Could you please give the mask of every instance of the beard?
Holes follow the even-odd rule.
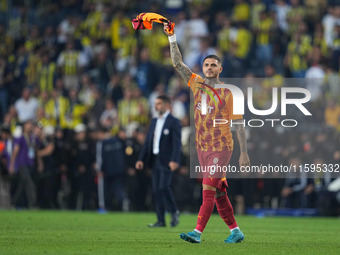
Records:
[[[211,73],[207,74],[209,73],[207,73],[203,75],[205,76],[205,77],[209,79],[216,79],[218,75],[219,74]]]

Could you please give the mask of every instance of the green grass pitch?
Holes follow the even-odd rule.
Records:
[[[155,215],[151,213],[110,213],[103,215],[92,212],[65,212],[43,211],[0,211],[0,254],[95,254],[159,254],[163,255],[170,254],[232,254],[236,255],[269,254],[340,254],[340,218],[302,218],[272,217],[258,218],[251,216],[236,216],[238,223],[245,235],[245,240],[239,244],[224,244],[224,240],[229,233],[223,221],[215,213],[211,218],[202,237],[203,242],[199,244],[193,244],[185,242],[179,238],[179,233],[191,231],[195,225],[197,215],[181,215],[180,225],[175,228],[150,229],[146,225],[155,221]]]

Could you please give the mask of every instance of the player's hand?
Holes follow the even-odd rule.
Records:
[[[248,154],[246,152],[242,152],[240,155],[239,162],[240,167],[243,167],[250,166],[250,160]]]
[[[314,190],[314,186],[311,184],[310,184],[305,188],[304,193],[306,195],[307,195],[311,194]]]
[[[103,178],[104,177],[104,173],[103,172],[99,170],[97,173],[97,177],[99,178]]]
[[[163,24],[164,26],[163,30],[166,35],[168,36],[172,36],[173,34],[168,33],[167,30],[169,27],[168,23],[164,22]]]
[[[292,189],[289,187],[284,187],[281,192],[281,194],[283,197],[287,197],[292,193]]]
[[[135,167],[137,170],[142,170],[144,166],[144,163],[141,161],[137,161]]]
[[[169,165],[171,171],[175,171],[178,167],[178,163],[174,162],[175,161],[171,161],[170,160]]]
[[[42,173],[44,171],[44,167],[42,163],[39,163],[37,169],[38,173]]]

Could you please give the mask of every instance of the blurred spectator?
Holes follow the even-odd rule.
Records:
[[[121,34],[121,43],[118,50],[117,55],[117,61],[116,65],[118,73],[119,72],[127,72],[129,67],[135,62],[133,56],[136,56],[137,50],[137,41],[134,35],[130,33],[129,28],[130,27],[122,26],[120,34]],[[160,47],[164,46],[164,42],[162,45],[162,40],[164,41],[164,37],[162,33],[160,38],[155,38],[155,34],[152,34],[152,40],[148,40],[148,42],[144,44],[147,47],[153,52],[157,50],[159,51],[161,49],[156,49],[156,46],[160,46]],[[157,60],[152,57],[151,58],[151,60]],[[156,31],[156,29],[155,29],[151,31]],[[151,54],[151,56],[155,55]]]
[[[107,92],[106,90],[107,95],[111,97],[115,105],[116,107],[119,101],[123,98],[123,90],[120,81],[120,76],[116,75],[112,75],[110,80],[107,86]]]
[[[47,116],[45,113],[45,108],[41,107],[40,106],[37,110],[37,121],[40,125],[44,127],[48,126],[52,126],[52,127],[56,126],[56,119],[55,119],[51,116]]]
[[[306,172],[302,171],[303,172],[297,171],[293,173],[289,173],[291,176],[287,176],[285,184],[281,192],[282,197],[283,201],[282,202],[284,207],[289,208],[296,208],[300,207],[305,208],[309,208],[313,207],[314,185],[314,181],[306,177]],[[291,159],[289,163],[294,167],[298,169],[302,165],[302,161],[297,157]]]
[[[232,43],[231,53],[231,57],[228,60],[228,62],[224,68],[230,69],[232,74],[232,77],[242,77],[243,75],[243,71],[245,67],[246,61],[249,53],[252,40],[252,37],[250,32],[246,27],[244,23],[240,22],[238,25],[236,36]]]
[[[146,211],[147,207],[147,201],[146,201],[148,189],[150,183],[150,179],[151,173],[148,171],[137,171],[135,168],[135,163],[138,159],[140,152],[145,140],[146,131],[143,127],[139,127],[133,132],[133,136],[127,139],[125,143],[126,147],[125,151],[126,157],[127,169],[127,173],[128,177],[127,182],[128,193],[131,203],[131,210],[142,211]]]
[[[72,15],[67,15],[67,16],[59,25],[58,30],[58,34],[57,41],[58,43],[63,45],[67,43],[72,37],[74,33],[76,28],[75,26],[76,22],[76,18]]]
[[[46,108],[45,107],[47,106],[50,99],[50,94],[46,91],[41,91],[38,98],[39,106],[40,107]]]
[[[86,114],[87,108],[86,106],[82,104],[78,98],[78,93],[76,89],[71,89],[69,92],[69,106],[70,107],[66,108],[65,116],[60,119],[66,122],[61,122],[61,126],[67,128],[72,129],[83,122],[83,118]]]
[[[12,177],[12,184],[11,188],[12,192],[12,202],[13,206],[19,206],[21,207],[26,205],[25,200],[26,196],[27,202],[27,207],[31,208],[35,206],[36,200],[36,191],[35,185],[33,179],[35,172],[34,165],[35,167],[35,161],[37,158],[37,148],[39,145],[39,140],[33,134],[33,127],[32,121],[28,120],[23,124],[23,132],[21,136],[14,140],[13,147],[13,152],[10,158],[9,168],[8,169],[9,173]],[[41,165],[39,165],[37,169],[41,169]],[[23,194],[25,194],[24,198]]]
[[[100,51],[95,57],[95,67],[90,71],[93,75],[93,79],[96,84],[98,84],[98,87],[101,92],[104,93],[106,92],[107,87],[106,87],[110,79],[110,78],[114,73],[114,64],[112,60],[108,57],[108,53],[106,47]]]
[[[317,202],[316,207],[319,211],[319,214],[323,216],[328,216],[332,215],[333,208],[332,197],[327,189],[332,180],[330,172],[325,172],[321,171],[319,172],[315,172],[314,175],[314,180],[315,190],[317,198]],[[322,158],[318,157],[313,161],[313,164],[315,164],[315,168],[321,168],[324,166],[325,162]]]
[[[222,28],[219,32],[217,36],[217,45],[220,52],[223,56],[225,58],[230,54],[232,41],[234,40],[236,35],[237,31],[234,27],[231,26],[231,21],[228,17],[224,17],[223,20],[223,24]]]
[[[250,7],[248,3],[244,0],[235,0],[235,5],[232,12],[232,17],[233,21],[238,22],[246,22],[249,20],[250,14]]]
[[[13,79],[13,75],[8,64],[7,63],[5,57],[1,56],[0,57],[0,118],[2,119],[6,113],[7,111],[9,100],[9,93],[10,85]]]
[[[14,49],[13,38],[7,33],[6,28],[4,24],[0,22],[0,55],[3,56],[8,56],[13,50]]]
[[[195,61],[197,56],[197,52],[199,51],[200,47],[200,40],[202,37],[206,37],[209,35],[208,32],[208,27],[206,23],[200,16],[199,10],[193,9],[190,12],[190,18],[186,25],[186,33],[188,33],[188,44],[189,42],[188,52],[183,52],[184,58],[184,62],[189,66],[187,67],[191,68],[195,65]]]
[[[86,126],[81,123],[75,126],[74,131],[75,131],[74,142],[72,146],[71,153],[70,169],[71,173],[70,177],[71,182],[72,192],[71,208],[79,210],[88,210],[94,208],[93,194],[94,190],[94,180],[93,165],[95,161],[94,154],[95,147],[92,143],[87,137],[86,130]]]
[[[31,93],[29,89],[25,88],[22,93],[22,97],[16,101],[15,106],[16,112],[17,110],[18,118],[19,122],[23,123],[29,120],[36,120],[36,113],[39,106],[38,100],[35,98],[31,97]]]
[[[133,121],[135,121],[138,115],[138,103],[137,101],[133,99],[133,94],[132,89],[128,88],[127,87],[124,91],[124,98],[119,102],[118,107],[118,112],[119,122],[122,127],[126,127],[127,125]]]
[[[65,134],[62,129],[56,127],[55,132],[54,152],[55,162],[56,175],[57,195],[57,203],[59,208],[64,209],[69,208],[70,201],[71,187],[70,181],[72,178],[72,172],[69,164],[71,157],[71,141]]]
[[[53,26],[48,26],[44,29],[43,38],[43,43],[48,51],[49,51],[50,56],[54,56],[55,52],[55,46],[57,41],[56,33]]]
[[[79,92],[79,96],[78,96],[81,103],[85,105],[87,107],[92,107],[94,103],[95,97],[94,99],[94,94],[95,86],[91,80],[90,76],[87,74],[83,74],[81,77],[80,88]]]
[[[208,56],[209,55],[215,55],[217,54],[216,50],[212,47],[211,48],[211,43],[209,39],[209,37],[203,37],[200,41],[200,50],[198,53],[198,55],[195,64],[200,67],[202,66],[204,58]]]
[[[113,194],[118,200],[120,209],[126,211],[128,210],[128,203],[126,195],[124,189],[124,179],[125,163],[126,165],[124,153],[125,147],[121,140],[117,137],[112,137],[110,133],[110,129],[104,129],[104,136],[101,142],[101,146],[97,159],[98,168],[100,172],[98,173],[103,177],[104,183],[104,192],[105,208],[109,210],[113,210]]]
[[[333,96],[340,95],[340,86],[337,85],[340,84],[340,77],[338,72],[337,72],[332,68],[328,66],[328,67],[324,68],[326,69],[326,86],[327,90],[325,92],[326,99]]]
[[[313,47],[311,55],[312,55],[311,60],[312,66],[307,69],[305,76],[307,83],[306,88],[310,91],[311,95],[311,99],[310,102],[314,102],[321,99],[325,81],[324,79],[325,77],[325,73],[322,66],[320,64],[321,57],[321,53],[320,48],[316,47]]]
[[[251,20],[250,21],[251,28],[257,27],[259,26],[260,18],[260,14],[266,9],[266,5],[260,0],[251,0],[250,13]]]
[[[82,25],[83,28],[91,38],[96,38],[99,31],[98,30],[98,26],[101,21],[102,17],[102,14],[101,9],[103,8],[97,8],[95,3],[89,3],[88,12],[87,16]]]
[[[143,96],[142,91],[138,88],[134,88],[132,92],[133,94],[133,99],[137,104],[137,115],[135,119],[137,122],[144,126],[146,126],[149,122],[149,107],[147,98]]]
[[[25,74],[27,78],[27,80],[26,82],[28,87],[32,88],[36,86],[37,79],[38,77],[37,68],[41,60],[40,58],[41,56],[41,49],[42,49],[39,45],[33,48],[34,49],[28,50],[26,49],[28,55],[27,56],[27,67],[25,70]]]
[[[305,73],[308,67],[308,60],[311,50],[311,46],[309,42],[307,41],[303,41],[303,35],[299,33],[297,33],[293,35],[293,39],[289,42],[287,52],[285,59],[285,63],[289,68],[293,78],[303,78],[305,77]]]
[[[188,51],[186,49],[188,46],[188,42],[186,37],[188,36],[187,30],[187,26],[186,13],[182,11],[180,12],[179,12],[175,18],[176,30],[176,37],[178,37],[177,41],[179,46],[182,48],[183,46],[183,52],[184,52]]]
[[[11,95],[10,99],[10,103],[14,103],[12,102],[17,99],[21,94],[22,89],[27,85],[27,79],[26,74],[27,74],[26,70],[28,66],[28,63],[29,57],[23,44],[19,44],[17,50],[13,56],[14,57],[13,66],[14,75],[14,79],[16,86],[12,86],[10,89]]]
[[[41,61],[42,62],[38,63],[37,70],[37,84],[41,92],[42,91],[46,91],[50,92],[53,90],[54,84],[56,77],[56,66],[54,62],[50,61],[50,58],[47,52],[43,52],[41,57]]]
[[[1,145],[4,146],[4,147],[0,153],[0,161],[3,167],[8,171],[13,151],[14,144],[14,140],[12,135],[11,133],[10,126],[9,126],[5,124],[1,126],[0,135],[0,139],[4,144]]]
[[[313,38],[313,46],[315,47],[319,47],[321,52],[321,57],[322,55],[321,61],[325,61],[329,56],[330,54],[330,50],[328,46],[327,45],[326,41],[323,36],[323,28],[320,23],[315,26]]]
[[[336,5],[338,6],[328,6],[328,10],[327,14],[323,17],[322,22],[322,24],[324,28],[324,37],[328,46],[332,46],[333,42],[333,36],[335,24],[340,21],[340,5]]]
[[[42,162],[42,167],[41,171],[37,177],[37,202],[40,208],[47,209],[55,209],[57,206],[57,191],[56,166],[54,150],[55,150],[54,139],[54,127],[49,125],[41,129],[39,135],[40,145],[37,154],[41,158]]]
[[[99,125],[99,123],[100,117],[105,108],[105,103],[102,99],[101,95],[102,95],[98,89],[94,89],[93,94],[94,99],[93,106],[91,107],[89,112],[87,112],[89,123],[94,123],[97,128]]]
[[[288,25],[287,19],[287,15],[291,9],[291,6],[288,5],[285,0],[275,0],[275,4],[274,4],[273,8],[276,13],[278,25],[278,27],[283,33],[287,33],[289,28]]]
[[[136,80],[139,88],[142,90],[144,95],[148,96],[154,88],[156,85],[158,81],[157,68],[158,68],[150,59],[150,53],[148,49],[147,48],[143,48],[140,52],[140,63],[139,63],[136,76]]]
[[[335,24],[334,27],[333,41],[331,47],[333,51],[332,64],[332,68],[336,70],[339,70],[340,66],[340,28],[340,16],[339,19]]]
[[[54,89],[51,94],[51,98],[48,102],[45,108],[45,114],[50,118],[55,120],[57,124],[61,126],[62,128],[66,128],[67,127],[66,118],[66,114],[69,109],[69,100],[61,95],[60,91],[56,89]]]
[[[117,127],[118,127],[118,118],[117,111],[112,100],[110,99],[106,99],[105,102],[105,109],[102,113],[100,117],[100,125],[108,129],[112,129],[114,126]]]
[[[165,94],[165,88],[164,84],[158,84],[155,88],[153,92],[150,94],[148,103],[150,107],[151,115],[153,118],[157,116],[157,111],[156,111],[154,103],[157,97]]]
[[[64,84],[66,89],[78,89],[79,85],[79,79],[78,74],[80,73],[81,69],[85,67],[87,64],[86,60],[80,51],[76,50],[75,46],[73,41],[68,41],[66,44],[65,50],[60,53],[58,57],[57,64],[59,68],[61,73],[63,74],[63,78]]]
[[[259,63],[267,63],[272,60],[272,35],[274,27],[274,22],[265,11],[263,11],[259,13],[259,22],[258,20],[257,25],[254,26],[257,36],[256,41],[257,45],[256,52],[256,56]]]
[[[27,38],[26,39],[25,43],[25,47],[28,52],[30,52],[37,48],[37,47],[41,46],[42,42],[42,41],[39,29],[37,26],[33,26],[30,30],[30,32]]]
[[[116,9],[112,19],[111,26],[111,45],[113,50],[118,50],[121,45],[121,35],[120,33],[123,26],[130,28],[129,32],[131,33],[133,29],[131,25],[131,19],[127,17],[122,9],[118,8],[119,9]]]
[[[143,45],[144,47],[148,49],[150,56],[150,61],[156,63],[161,62],[162,58],[162,51],[163,47],[167,47],[168,45],[168,41],[166,37],[164,37],[164,33],[160,27],[156,27],[150,31],[143,31],[142,35]]]
[[[337,100],[331,99],[327,102],[327,107],[326,107],[324,115],[325,117],[325,121],[326,125],[340,131],[340,104],[339,104],[335,101]]]
[[[172,107],[172,114],[173,116],[181,121],[182,120],[186,117],[187,113],[186,110],[185,103],[187,99],[187,95],[183,93],[181,94],[180,94],[173,100]]]
[[[300,0],[290,0],[291,8],[287,14],[287,18],[286,18],[288,23],[289,29],[288,31],[291,36],[293,36],[297,33],[299,28],[298,27],[300,23],[304,20],[306,10],[300,5]]]

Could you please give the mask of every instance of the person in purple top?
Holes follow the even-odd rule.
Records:
[[[37,147],[39,142],[37,138],[33,134],[33,125],[32,121],[26,121],[23,125],[23,131],[22,136],[14,139],[13,146],[13,150],[9,165],[9,174],[17,179],[17,185],[12,197],[12,204],[16,206],[23,193],[26,195],[28,208],[32,208],[35,204],[36,200],[36,192],[35,185],[33,181],[34,168],[36,160],[37,151]]]

